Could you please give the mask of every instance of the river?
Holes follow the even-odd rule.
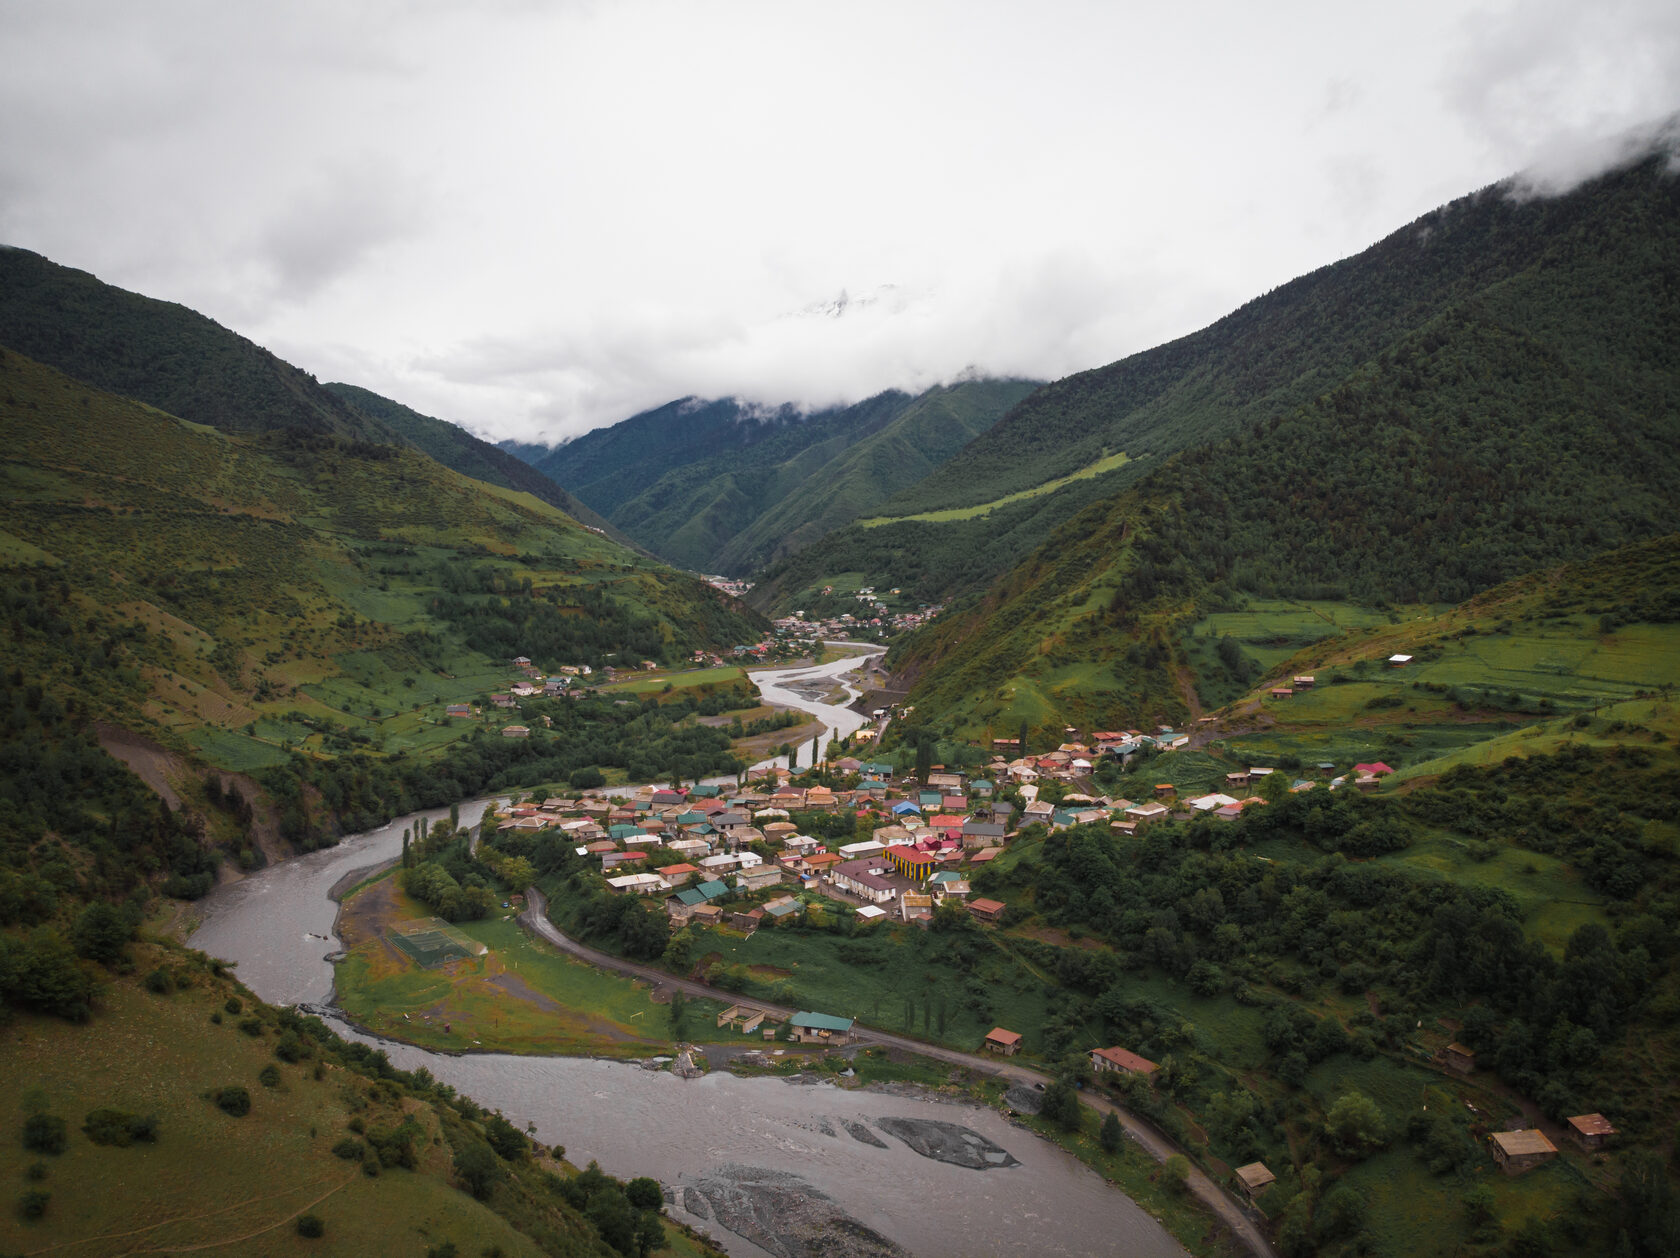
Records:
[[[1141,1208],[1065,1152],[985,1108],[896,1094],[716,1073],[695,1080],[622,1062],[483,1054],[451,1057],[404,1045],[386,1045],[395,1065],[420,1068],[504,1114],[546,1144],[562,1143],[574,1164],[594,1159],[612,1175],[653,1175],[676,1194],[669,1213],[708,1231],[736,1258],[802,1252],[772,1221],[789,1202],[820,1217],[848,1244],[830,1249],[821,1241],[804,1253],[888,1254],[894,1244],[918,1258],[1007,1255],[1131,1255],[1154,1258],[1183,1255],[1181,1248]],[[205,915],[191,945],[236,964],[241,980],[262,998],[274,1004],[325,1003],[331,998],[336,905],[328,895],[344,879],[398,856],[404,827],[448,815],[439,810],[412,815],[218,889],[201,903]],[[756,674],[768,700],[803,708],[846,733],[864,720],[846,709],[818,703],[785,689],[805,677],[830,682],[857,661]],[[952,1136],[973,1167],[923,1156],[891,1130],[902,1120]],[[475,824],[486,805],[481,800],[460,807],[462,825]],[[886,1239],[880,1248],[857,1225]],[[736,1231],[719,1225],[726,1213]]]

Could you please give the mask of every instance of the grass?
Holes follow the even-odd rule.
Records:
[[[569,958],[524,933],[509,912],[486,920],[457,924],[458,931],[490,948],[487,955],[424,970],[377,938],[357,945],[335,972],[336,1001],[355,1021],[373,1031],[435,1049],[458,1051],[471,1048],[526,1054],[586,1054],[633,1057],[672,1047],[668,1007],[651,1000],[647,986]],[[716,1001],[690,1001],[683,1036],[689,1040],[735,1042],[740,1035],[715,1028],[716,1015],[726,1006]],[[396,906],[392,921],[415,920],[429,913],[395,888],[392,874],[356,889],[359,897],[383,880]]]
[[[996,509],[1051,493],[1073,482],[1094,478],[1124,466],[1129,460],[1125,452],[1107,455],[1076,471],[1029,489],[1018,491],[979,505],[939,510],[894,517],[872,517],[855,522],[865,528],[911,521],[937,523],[966,520],[989,514]]]
[[[669,672],[656,672],[629,682],[617,682],[599,687],[603,693],[627,694],[663,693],[669,686],[674,694],[693,689],[713,689],[746,680],[746,670],[735,665],[694,670]]]
[[[390,1170],[374,1179],[329,1152],[352,1117],[362,1113],[370,1123],[386,1122],[367,1080],[333,1067],[317,1082],[311,1062],[292,1066],[273,1058],[273,1033],[255,1039],[238,1030],[234,1016],[215,1026],[208,1020],[226,997],[222,986],[200,976],[195,987],[166,996],[149,995],[128,984],[113,985],[92,1028],[19,1014],[0,1046],[0,1075],[10,1081],[0,1100],[0,1126],[15,1134],[31,1100],[68,1121],[71,1131],[69,1152],[46,1160],[49,1174],[38,1186],[52,1194],[45,1216],[33,1224],[7,1223],[0,1231],[5,1247],[96,1255],[204,1249],[260,1255],[299,1253],[294,1217],[308,1211],[326,1222],[325,1236],[309,1243],[310,1253],[356,1255],[399,1251],[419,1253],[444,1237],[499,1247],[508,1255],[535,1255],[541,1251],[499,1217],[450,1185],[449,1146],[432,1144],[439,1124],[429,1108],[405,1102],[425,1129],[417,1171]],[[122,1148],[94,1146],[78,1130],[83,1114],[103,1105],[159,1116],[159,1141]],[[0,1178],[10,1185],[24,1185],[23,1167],[39,1158],[11,1138],[0,1142]],[[253,1099],[249,1115],[233,1119],[202,1096],[213,1088],[244,1085]],[[281,1071],[278,1088],[261,1087],[256,1074],[269,1063]]]

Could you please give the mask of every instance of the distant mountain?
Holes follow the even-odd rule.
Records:
[[[928,597],[978,590],[1021,562],[1076,512],[1141,480],[1175,453],[1283,420],[1329,393],[1452,309],[1485,300],[1513,327],[1533,336],[1600,336],[1583,320],[1552,328],[1571,312],[1552,307],[1564,294],[1535,290],[1532,277],[1567,267],[1582,274],[1585,286],[1627,280],[1648,297],[1672,264],[1666,233],[1672,209],[1672,184],[1647,164],[1557,198],[1520,197],[1493,187],[1433,211],[1362,253],[1285,284],[1195,334],[1040,389],[948,463],[876,513],[897,522],[844,529],[771,568],[754,597],[762,607],[798,606],[808,589],[836,573],[861,572],[868,583],[909,587]],[[1034,491],[1082,469],[1099,469],[1122,453],[1127,461],[1101,475],[1003,503],[989,513],[936,521],[907,517],[995,502]]]
[[[991,425],[1036,386],[1028,382],[987,380],[936,388],[916,397],[893,390],[852,406],[805,414],[790,406],[768,409],[749,407],[735,400],[676,402],[588,434],[541,456],[534,465],[602,514],[627,535],[669,561],[690,568],[743,574],[874,508],[893,493],[915,482]]]
[[[1201,337],[1204,351],[1175,372],[1179,388],[1271,381],[1272,410],[1202,413],[1202,444],[1155,464],[1142,480],[1074,515],[981,597],[900,646],[893,661],[920,680],[913,699],[927,714],[964,714],[967,722],[1079,716],[1107,723],[1183,719],[1194,699],[1185,636],[1204,611],[1248,595],[1429,603],[1458,602],[1505,579],[1680,528],[1680,224],[1680,182],[1657,158],[1550,200],[1518,200],[1494,187],[1434,212],[1365,254],[1285,287],[1231,318],[1281,303],[1252,342],[1210,331],[1151,354],[1184,353]],[[1153,425],[1171,388],[1139,385],[1163,359],[1130,369],[1124,363],[1071,390],[1055,385],[1017,409],[1009,425],[1035,414],[1048,426],[1078,414],[1061,438],[1102,422],[1145,443],[1177,440]],[[960,457],[972,470],[1003,469],[994,429]],[[1349,326],[1363,327],[1370,353],[1329,380],[1329,365],[1352,353]],[[949,540],[916,556],[930,575],[945,555],[960,563],[960,542]],[[1066,466],[1048,447],[1037,456],[1043,470]],[[1108,382],[1112,413],[1098,405],[1098,380]],[[1313,395],[1284,408],[1312,379]]]
[[[358,412],[391,431],[409,445],[451,469],[484,482],[528,493],[559,508],[590,527],[605,527],[607,522],[546,476],[508,452],[469,433],[456,424],[421,414],[402,404],[355,385],[328,382],[323,388]]]

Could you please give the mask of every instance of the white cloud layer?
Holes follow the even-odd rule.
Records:
[[[253,5],[0,0],[0,237],[130,288],[193,305],[322,377],[349,380],[495,437],[556,440],[685,394],[822,405],[980,372],[1058,377],[1179,336],[1298,274],[1356,251],[1436,204],[1529,166],[1533,191],[1553,191],[1616,159],[1615,136],[1680,109],[1680,8],[1670,0],[1475,4],[1427,0],[1410,6],[921,2],[683,2]]]

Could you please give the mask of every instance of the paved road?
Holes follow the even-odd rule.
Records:
[[[679,978],[661,969],[620,958],[579,943],[557,929],[547,917],[545,896],[534,886],[526,891],[527,906],[517,919],[524,928],[563,951],[600,968],[677,990],[696,998],[733,1000],[733,995],[695,981]],[[858,1024],[853,1031],[857,1043],[895,1048],[1032,1086],[1048,1084],[1052,1077],[1034,1069],[1005,1060],[963,1052]],[[1276,1254],[1262,1230],[1232,1196],[1192,1163],[1187,1187],[1259,1258],[1276,1258]],[[1081,1101],[1100,1113],[1115,1113],[1126,1133],[1159,1162],[1182,1150],[1168,1137],[1143,1120],[1103,1096],[1086,1091]],[[750,1004],[787,1017],[798,1011],[755,999]]]

